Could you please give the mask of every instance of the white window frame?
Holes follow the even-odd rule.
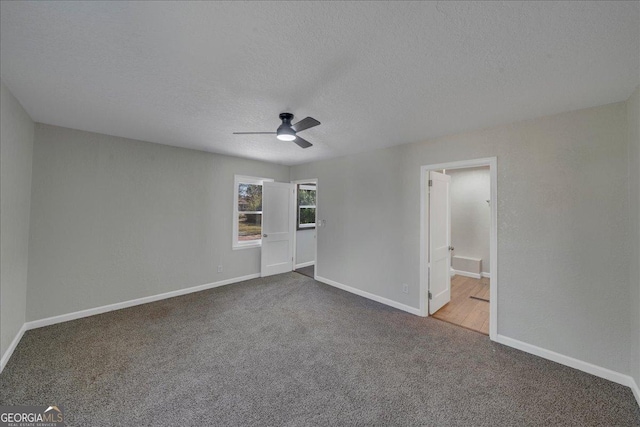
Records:
[[[262,239],[247,241],[240,241],[238,233],[239,231],[239,214],[241,213],[238,208],[238,202],[239,184],[259,185],[262,186],[264,182],[273,182],[273,179],[240,175],[234,175],[234,191],[233,219],[232,250],[243,249],[261,247]],[[244,213],[260,213],[262,216],[262,211],[260,212],[241,212]]]
[[[298,209],[297,216],[297,230],[304,229],[316,228],[316,222],[304,224],[300,224],[300,217],[301,219],[300,209],[305,208],[316,208],[316,205],[298,205],[297,208]],[[296,191],[296,204],[297,206],[297,190],[309,190],[317,191],[317,185],[310,185],[300,184]],[[317,200],[316,203],[317,205]],[[317,217],[316,220],[317,222]]]

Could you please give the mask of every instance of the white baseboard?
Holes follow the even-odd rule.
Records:
[[[530,344],[498,334],[494,341],[499,343],[558,363],[608,380],[631,388],[638,404],[640,405],[640,391],[635,381],[631,376],[624,374],[558,353]]]
[[[112,304],[61,315],[46,318],[28,322],[25,325],[27,330],[38,328],[68,321],[95,315],[130,307],[188,294],[239,282],[260,277],[259,273],[253,274],[221,281],[173,291]]]
[[[7,350],[4,353],[0,362],[0,373],[2,371],[25,332],[29,330],[99,314],[143,304],[188,294],[256,278],[260,277],[259,273],[228,279],[221,281],[192,287],[155,295],[122,302],[61,315],[46,318],[33,321],[25,322]]]
[[[64,322],[107,312],[192,293],[260,277],[259,273],[174,291],[113,304],[28,322],[23,325],[0,360],[0,373],[2,372],[24,334],[28,330]],[[637,402],[640,406],[640,389],[634,379],[630,376],[533,345],[498,334],[493,341],[582,371],[631,388]],[[416,315],[420,315],[419,309],[322,277],[316,275],[316,280],[331,286],[398,309]]]
[[[316,276],[315,280],[340,289],[363,297],[401,310],[419,316],[420,312],[419,308],[415,308],[368,292],[349,286],[334,281],[320,276]]]
[[[482,277],[480,274],[463,271],[453,269],[454,274],[472,278],[479,279]]]
[[[632,384],[630,385],[629,385],[631,389],[638,404],[640,405],[640,389],[638,386],[638,385],[635,380],[631,377],[630,376]]]
[[[489,278],[491,277],[490,273],[486,272],[481,272],[481,277],[485,278]]]
[[[12,355],[18,344],[22,338],[27,329],[26,328],[26,324],[23,324],[11,343],[5,352],[0,360],[0,374],[4,369]]]
[[[294,269],[304,268],[305,267],[315,265],[315,261],[311,261],[307,262],[298,264],[295,265]]]

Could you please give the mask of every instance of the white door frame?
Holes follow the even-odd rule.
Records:
[[[498,307],[497,302],[498,287],[497,248],[497,212],[498,200],[497,185],[497,157],[475,159],[428,165],[421,166],[420,185],[420,285],[419,300],[420,315],[424,317],[428,316],[427,296],[428,286],[427,258],[428,254],[428,229],[426,225],[428,220],[428,177],[431,170],[438,171],[445,169],[461,169],[466,168],[488,166],[490,170],[490,206],[491,214],[490,237],[490,304],[489,335],[490,339],[495,341],[497,334]]]
[[[315,255],[314,264],[314,280],[318,275],[318,257],[317,246],[318,238],[319,218],[318,214],[319,210],[318,197],[318,181],[317,177],[312,179],[305,179],[293,180],[291,181],[295,186],[294,214],[294,218],[297,218],[297,212],[296,213],[297,201],[297,184],[315,184],[316,188],[316,225],[315,229],[316,237],[314,240],[315,249],[314,251]],[[296,226],[294,227],[293,262],[293,269],[295,272],[295,267],[297,263],[297,219],[296,220]]]

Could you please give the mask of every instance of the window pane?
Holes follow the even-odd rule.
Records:
[[[313,224],[316,222],[315,219],[316,214],[315,216],[316,209],[314,208],[307,208],[301,207],[299,210],[300,219],[299,223],[300,225],[307,224]]]
[[[315,206],[316,202],[316,191],[314,190],[309,190],[301,189],[299,186],[298,195],[298,206],[307,205]]]
[[[246,184],[240,183],[238,187],[238,212],[247,211],[262,211],[262,186],[255,184]]]
[[[239,214],[238,223],[239,227],[238,232],[238,240],[243,241],[260,240],[262,232],[261,231],[261,226],[262,214],[243,214]]]

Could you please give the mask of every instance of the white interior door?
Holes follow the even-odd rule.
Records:
[[[293,247],[295,224],[295,202],[294,198],[295,192],[294,184],[274,182],[263,182],[262,204],[263,214],[262,222],[261,273],[261,277],[293,271]]]
[[[450,176],[436,172],[430,171],[429,176],[430,181],[429,192],[429,290],[430,294],[429,307],[429,313],[433,314],[450,301],[451,295],[450,260],[451,223],[450,200]]]

